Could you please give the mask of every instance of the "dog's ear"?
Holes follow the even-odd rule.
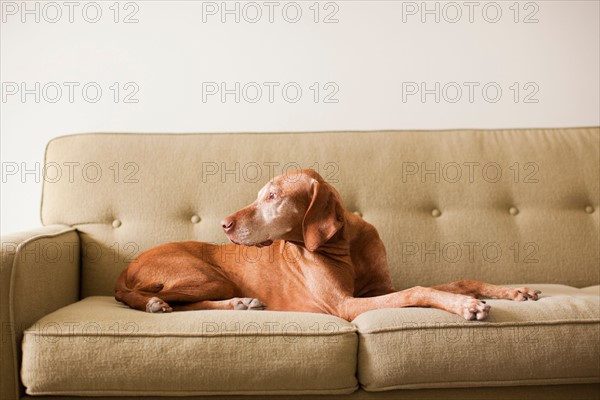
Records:
[[[303,220],[303,235],[305,246],[309,251],[314,251],[332,238],[339,230],[343,225],[343,214],[342,207],[336,195],[327,183],[320,183],[316,180],[312,181],[312,196],[311,201]]]

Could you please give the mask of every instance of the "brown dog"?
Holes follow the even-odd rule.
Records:
[[[465,280],[431,288],[417,287],[397,292],[392,285],[387,264],[385,248],[375,228],[358,216],[346,210],[337,191],[313,170],[301,170],[274,178],[259,191],[257,201],[221,221],[222,227],[233,244],[220,246],[198,242],[182,242],[165,244],[144,252],[121,273],[116,283],[115,298],[135,309],[151,312],[170,312],[174,310],[263,310],[317,312],[335,315],[350,321],[363,312],[381,308],[418,306],[438,308],[459,315],[468,320],[483,320],[491,308],[477,297],[483,297],[513,300],[537,300],[539,292],[525,288],[505,288],[478,281]]]

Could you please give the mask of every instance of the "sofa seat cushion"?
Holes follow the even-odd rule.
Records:
[[[484,322],[466,321],[459,317],[436,309],[416,308],[374,310],[360,315],[353,321],[359,332],[358,376],[361,386],[368,391],[380,391],[393,389],[444,388],[482,386],[535,385],[600,382],[599,359],[600,306],[598,286],[582,289],[559,285],[532,285],[527,286],[542,290],[541,298],[536,302],[514,302],[503,300],[486,300],[491,306],[490,316]]]
[[[21,377],[27,393],[33,395],[84,395],[101,396],[150,395],[252,394],[345,394],[357,390],[356,369],[357,336],[353,325],[339,318],[322,314],[257,311],[192,311],[167,314],[151,314],[130,309],[110,297],[89,297],[44,317],[24,332]]]

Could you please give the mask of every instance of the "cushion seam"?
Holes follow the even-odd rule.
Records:
[[[289,334],[287,335],[279,333],[275,334],[238,334],[234,333],[230,334],[208,335],[188,334],[161,333],[151,334],[120,335],[110,334],[83,334],[79,333],[67,334],[49,334],[30,332],[25,331],[23,335],[42,337],[103,337],[116,338],[120,337],[125,338],[142,338],[146,337],[150,338],[157,337],[180,337],[199,338],[222,337],[282,337],[286,338],[293,337],[299,337],[316,338],[330,336],[352,336],[358,332],[356,331],[349,331],[340,333],[319,335],[309,334]]]
[[[495,328],[528,326],[551,326],[562,325],[581,324],[585,325],[589,324],[600,323],[600,319],[592,319],[588,320],[566,320],[546,321],[515,323],[490,323],[480,322],[470,325],[459,325],[451,323],[437,323],[429,325],[402,327],[392,327],[385,329],[378,329],[365,331],[358,329],[358,334],[370,334],[394,332],[405,331],[429,329],[443,329],[445,330],[450,328],[454,329],[477,328]]]
[[[425,389],[445,388],[449,389],[457,387],[492,387],[496,384],[504,384],[502,386],[519,386],[513,384],[513,382],[524,383],[529,383],[530,386],[535,386],[537,382],[558,382],[558,384],[568,384],[569,381],[583,383],[591,383],[600,382],[600,377],[598,376],[584,377],[560,378],[519,379],[507,380],[501,380],[495,381],[491,380],[469,381],[458,381],[426,382],[398,385],[387,386],[372,388],[361,384],[361,387],[366,391],[371,391],[376,392],[389,390],[415,388],[417,387]],[[454,386],[439,386],[442,385],[447,385],[449,384]],[[452,385],[457,383],[461,385],[458,386]],[[481,383],[490,383],[482,386]],[[479,384],[479,386],[473,386],[473,384]],[[437,385],[431,387],[428,385]]]
[[[201,394],[220,393],[225,394],[264,393],[270,394],[279,393],[298,393],[313,394],[316,392],[337,392],[351,389],[355,391],[359,388],[359,384],[348,387],[324,389],[301,389],[295,390],[283,389],[261,390],[248,390],[230,391],[208,390],[181,390],[159,391],[153,391],[150,393],[158,393],[168,395],[168,393],[186,393],[191,394],[196,393]],[[74,393],[83,393],[112,392],[110,393],[127,392],[136,393],[147,392],[134,389],[99,389],[95,390],[62,390],[42,392],[33,392],[37,395],[59,394]]]

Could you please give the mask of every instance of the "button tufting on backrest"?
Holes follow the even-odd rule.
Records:
[[[115,219],[112,223],[112,227],[115,228],[119,228],[122,224],[122,223],[119,219]]]
[[[597,265],[589,261],[598,259],[598,190],[599,128],[496,130],[490,131],[374,132],[164,135],[160,134],[109,134],[73,135],[55,139],[46,147],[46,164],[67,165],[72,162],[112,165],[116,162],[134,162],[139,169],[137,185],[115,184],[113,179],[100,179],[90,194],[89,184],[80,173],[53,183],[46,182],[43,189],[42,218],[45,225],[64,224],[77,226],[83,250],[81,256],[81,296],[114,295],[114,281],[135,255],[164,243],[194,240],[213,243],[228,242],[219,221],[255,199],[258,189],[272,176],[284,173],[292,162],[307,167],[334,162],[338,173],[333,184],[350,212],[357,211],[376,228],[385,245],[392,279],[398,287],[427,286],[468,278],[500,282],[505,280],[559,282],[579,287],[597,285],[599,281]],[[516,184],[509,168],[516,161],[535,160],[540,170],[532,176],[545,184]],[[441,165],[461,165],[463,176],[454,183]],[[490,168],[481,176],[483,168],[497,164],[506,169],[498,182],[492,184]],[[255,168],[258,163],[263,174],[257,182],[243,166]],[[456,242],[461,247],[462,256],[454,263],[450,252]],[[490,245],[501,251],[502,268],[493,260]],[[532,256],[544,268],[530,268]],[[439,184],[428,171],[439,170]],[[323,166],[321,173],[326,181],[332,177]],[[520,211],[515,217],[509,213],[511,206]],[[565,265],[578,265],[565,273]],[[319,142],[319,151],[314,151],[314,142]],[[178,155],[165,160],[164,154]],[[436,254],[426,253],[434,247]],[[470,243],[480,243],[472,249]]]
[[[585,207],[585,212],[589,214],[592,214],[594,211],[594,207],[590,205],[589,205]]]
[[[519,212],[519,210],[515,207],[510,207],[509,209],[509,213],[514,216],[516,216]]]
[[[196,224],[200,222],[201,220],[201,218],[197,215],[193,215],[191,218],[191,222],[194,224]]]
[[[353,215],[354,214],[362,218],[363,214],[359,211],[353,211]]]

